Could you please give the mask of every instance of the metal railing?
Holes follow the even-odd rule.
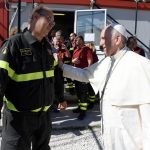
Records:
[[[150,52],[150,48],[141,41],[140,39],[136,38],[139,43]],[[111,20],[111,23],[118,23],[118,24],[120,23],[116,21],[113,17],[108,14],[107,13],[107,17]],[[127,29],[126,28],[127,33],[131,36],[134,36],[134,34],[133,34]],[[96,7],[97,9],[101,9],[101,7],[100,7],[96,4],[95,3],[93,8]],[[108,22],[108,19],[107,20]]]

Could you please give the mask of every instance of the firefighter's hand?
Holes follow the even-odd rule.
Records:
[[[80,62],[79,58],[74,58],[72,61],[73,64],[79,64]]]
[[[58,104],[58,109],[63,110],[65,110],[67,106],[67,102],[65,101],[63,102]]]

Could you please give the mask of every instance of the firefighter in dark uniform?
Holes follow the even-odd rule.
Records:
[[[95,93],[90,83],[88,83],[88,94],[89,98],[88,102],[89,100],[88,105],[88,109],[92,109],[93,108],[96,101],[96,96],[97,96],[99,95],[95,95]],[[94,43],[92,42],[87,42],[86,45],[87,46],[91,49],[93,56],[93,64],[97,62],[98,61],[98,57],[96,53],[96,49]]]
[[[0,51],[0,95],[1,101],[4,100],[4,111],[3,124],[2,137],[1,150],[30,150],[32,144],[32,150],[50,150],[49,143],[51,132],[51,126],[50,113],[49,109],[51,105],[53,100],[54,91],[54,86],[53,81],[54,73],[53,66],[54,60],[50,45],[45,38],[54,25],[55,24],[54,19],[53,12],[46,7],[42,6],[37,6],[33,11],[29,25],[29,30],[23,33],[15,35],[4,42],[2,47]],[[65,109],[66,105],[66,102],[62,102],[59,106],[60,108]]]
[[[55,78],[54,86],[55,88],[55,99],[54,104],[52,108],[52,109],[54,112],[58,112],[57,107],[57,103],[60,102],[64,101],[64,79],[62,70],[60,69],[57,63],[57,62],[56,60],[54,72]],[[53,37],[52,45],[53,51],[55,54],[56,55],[62,59],[63,60],[65,59],[63,58],[70,57],[70,54],[67,48],[64,43],[64,38],[63,36],[55,37],[57,36]]]
[[[85,46],[83,37],[81,36],[77,36],[76,40],[76,44],[77,48],[74,51],[72,59],[73,66],[80,68],[84,68],[90,66],[93,62],[93,55],[91,49],[89,47]],[[79,113],[78,119],[81,120],[82,120],[86,117],[86,113],[88,104],[88,84],[84,82],[76,81],[75,79],[75,86],[76,92],[78,99],[78,108],[74,109],[73,112],[74,113]]]
[[[66,46],[69,51],[71,55],[71,58],[65,58],[64,61],[65,64],[69,64],[72,65],[72,59],[73,53],[76,48],[75,40],[77,35],[74,33],[70,33],[70,35],[69,39],[66,44]],[[71,80],[73,79],[67,78],[66,77],[68,89],[70,94],[73,95],[75,95],[75,91],[74,82]]]

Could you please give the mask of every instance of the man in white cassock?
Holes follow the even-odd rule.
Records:
[[[126,46],[126,32],[125,28],[121,25],[117,24],[111,24],[103,29],[101,35],[100,46],[102,46],[104,51],[106,55],[105,59],[96,63],[91,66],[84,69],[77,68],[64,64],[59,60],[59,64],[63,71],[63,75],[70,78],[84,82],[90,82],[96,94],[98,90],[102,99],[103,117],[103,128],[104,150],[150,150],[150,62],[148,59],[141,56],[129,50]]]

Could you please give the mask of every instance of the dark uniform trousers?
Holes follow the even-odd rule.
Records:
[[[75,88],[78,99],[79,100],[78,103],[80,110],[82,110],[86,111],[87,109],[88,94],[88,88],[87,83],[76,81],[75,82]]]
[[[54,80],[55,93],[55,97],[57,101],[57,103],[65,101],[64,100],[64,79],[62,70],[60,69],[58,65],[56,67],[55,65],[54,73],[55,77],[54,75],[55,81]]]
[[[88,91],[89,99],[89,103],[94,103],[96,99],[96,96],[94,91],[93,88],[89,82],[88,84]]]
[[[47,112],[19,112],[11,111],[6,108],[4,110],[3,127],[2,134],[3,138],[1,144],[1,150],[31,150],[31,146],[32,148],[32,150],[50,150],[49,144],[51,132],[51,126],[50,113],[49,109]]]

